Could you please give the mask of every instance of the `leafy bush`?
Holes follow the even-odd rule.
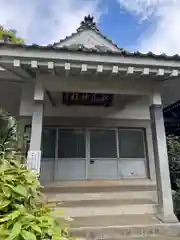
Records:
[[[51,240],[70,239],[68,228],[68,222],[63,216],[60,222],[60,224],[53,216],[51,212],[48,207],[43,203],[42,198],[43,197],[40,191],[40,184],[36,176],[31,171],[26,169],[26,167],[18,163],[17,159],[12,155],[5,157],[4,153],[1,153],[0,158],[0,240]]]
[[[1,150],[4,149],[10,149],[15,148],[17,140],[17,124],[16,120],[7,113],[7,112],[0,108],[0,146]]]
[[[24,42],[24,40],[23,39],[16,36],[17,32],[15,30],[11,29],[7,30],[9,29],[5,29],[1,24],[0,27],[0,40],[3,39],[4,39],[5,42],[15,43],[19,44],[23,44]]]
[[[172,190],[175,190],[175,192],[173,192],[173,197],[174,211],[178,219],[180,220],[180,137],[176,136],[168,136],[167,139],[168,156],[169,160],[169,165],[171,182]]]
[[[170,171],[171,185],[173,190],[177,191],[179,189],[180,185],[179,182],[180,184],[180,137],[174,136],[168,136],[167,139],[168,156],[169,160],[169,167]]]
[[[174,193],[173,196],[174,211],[174,212],[179,220],[180,222],[180,191],[178,191]]]

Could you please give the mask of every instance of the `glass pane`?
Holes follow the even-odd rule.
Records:
[[[58,147],[58,157],[61,158],[85,158],[85,151],[86,147],[85,138],[85,131],[81,129],[61,129],[59,130]]]
[[[119,153],[121,158],[144,158],[145,156],[144,150],[143,131],[129,130],[119,130]]]
[[[55,153],[56,137],[56,129],[49,128],[45,128],[43,129],[42,142],[42,146],[43,158],[55,158]]]
[[[95,158],[115,158],[117,157],[116,138],[116,134],[115,130],[91,130],[90,133],[90,157]]]

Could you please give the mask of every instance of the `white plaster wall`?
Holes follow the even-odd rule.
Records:
[[[149,101],[148,97],[143,97],[137,101],[129,103],[122,108],[120,107],[122,106],[116,106],[107,108],[103,107],[93,107],[85,106],[87,107],[81,106],[66,106],[62,105],[58,107],[52,108],[51,106],[47,105],[45,106],[44,115],[46,116],[67,117],[93,117],[100,118],[121,119],[150,119],[149,110]]]
[[[44,88],[50,91],[57,91],[61,92],[66,91],[82,92],[103,93],[118,94],[143,95],[149,95],[153,92],[154,84],[151,80],[146,78],[142,80],[131,77],[120,76],[114,77],[109,74],[100,75],[96,75],[95,71],[90,74],[85,74],[75,73],[72,72],[67,78],[64,73],[58,76],[52,76],[52,74],[41,74],[38,79],[41,81]],[[73,74],[77,74],[74,77]]]

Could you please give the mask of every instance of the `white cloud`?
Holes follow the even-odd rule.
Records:
[[[15,29],[18,31],[18,35],[24,38],[27,43],[31,43],[46,44],[51,43],[65,37],[75,31],[78,26],[83,19],[85,15],[90,14],[94,15],[98,21],[100,15],[99,6],[99,0],[38,0],[0,0],[0,24],[8,28]]]
[[[159,54],[163,52],[171,55],[176,53],[180,54],[180,29],[179,25],[180,21],[180,0],[117,0],[121,7],[132,13],[137,15],[141,20],[147,20],[151,23],[150,26],[140,39],[140,42],[138,47],[140,51],[146,52],[151,51]]]

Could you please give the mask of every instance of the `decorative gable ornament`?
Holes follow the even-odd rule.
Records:
[[[95,24],[94,19],[93,15],[92,18],[89,14],[88,16],[85,16],[84,21],[81,22],[80,26],[77,30],[77,32],[79,32],[87,29],[91,29],[99,32],[98,28],[96,26],[96,22]]]

